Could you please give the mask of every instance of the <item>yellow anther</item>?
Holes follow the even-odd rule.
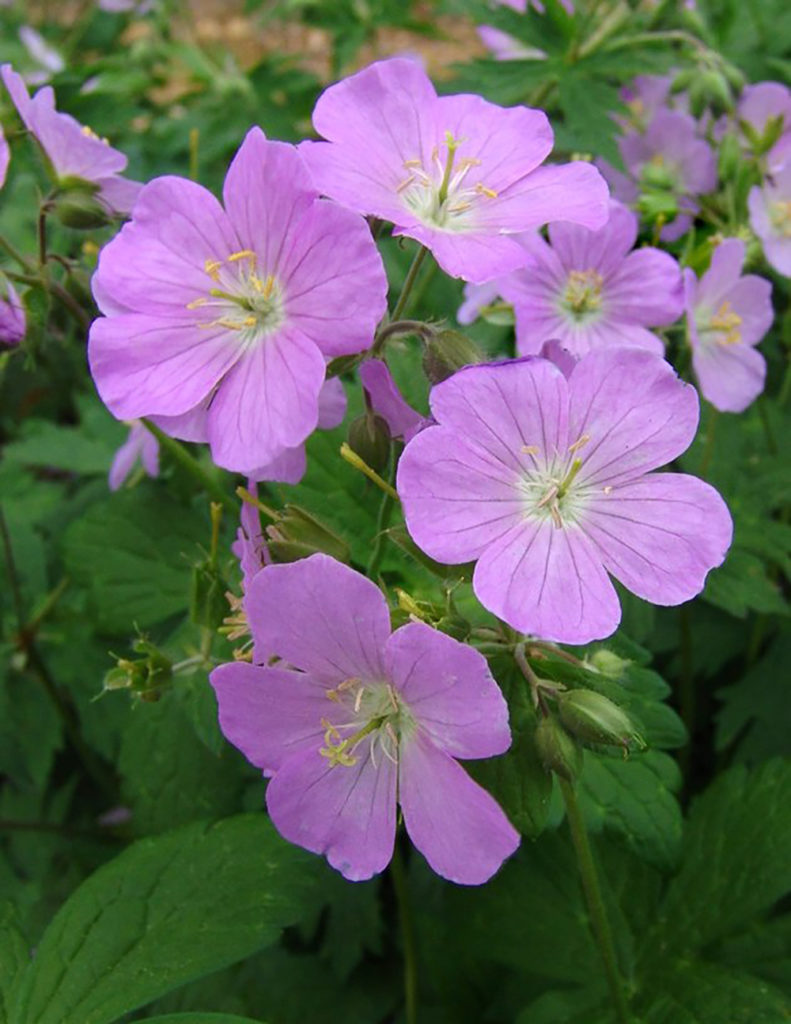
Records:
[[[583,271],[571,271],[564,295],[565,302],[570,309],[577,313],[598,309],[601,304],[601,293],[603,282],[603,278],[596,270],[591,269]]]
[[[396,186],[396,192],[400,193],[406,190],[415,180],[415,175],[411,175]]]
[[[523,445],[520,449],[522,453],[530,455],[534,455],[539,454],[540,450],[537,445]]]
[[[257,318],[254,316],[247,316],[242,322],[242,326],[248,327],[252,327],[256,326],[257,322]]]
[[[410,169],[413,168],[418,168],[422,167],[422,160],[415,158],[404,161],[403,164],[404,168]]]
[[[268,275],[264,283],[263,289],[262,293],[264,298],[267,299],[271,296],[275,283],[275,279],[272,275]]]
[[[575,442],[569,446],[568,450],[571,454],[575,452],[586,445],[590,440],[590,435],[584,434]]]
[[[496,191],[483,185],[481,182],[475,184],[475,191],[479,194],[483,195],[490,198],[497,198],[498,194]]]
[[[191,310],[198,308],[207,304],[209,300],[205,297],[197,298],[186,304],[186,309]]]
[[[219,278],[219,271],[222,266],[222,260],[205,260],[204,267],[205,273],[209,275],[213,280],[217,281]]]
[[[738,329],[742,322],[742,318],[733,310],[730,302],[725,300],[710,321],[710,329],[722,332],[724,336],[718,339],[718,344],[729,345],[738,344],[741,340],[741,334]]]
[[[236,262],[243,259],[249,259],[254,266],[257,259],[256,253],[248,248],[231,254],[227,257],[229,262]]]

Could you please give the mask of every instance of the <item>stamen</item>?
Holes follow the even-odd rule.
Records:
[[[409,177],[396,186],[396,192],[400,193],[406,190],[415,180],[415,175],[411,174]]]
[[[229,262],[236,262],[243,259],[249,259],[254,267],[256,263],[257,259],[256,253],[252,250],[246,249],[231,254],[227,257]]]
[[[573,460],[572,465],[566,476],[557,489],[557,497],[561,498],[567,493],[568,489],[581,468],[583,464],[583,460],[578,458]]]
[[[405,161],[403,163],[404,168],[408,169],[415,168],[422,168],[422,161],[416,158],[412,158]]]
[[[568,450],[571,454],[575,452],[586,445],[590,440],[590,435],[584,434],[575,442],[569,446]]]
[[[221,269],[223,261],[219,260],[206,260],[204,264],[204,270],[213,280],[218,281],[219,279],[219,270]]]
[[[482,183],[478,182],[475,186],[476,193],[483,195],[490,198],[498,198],[498,193],[494,190],[483,185]]]
[[[186,304],[186,309],[191,310],[198,308],[207,304],[209,300],[205,297],[197,298]]]
[[[521,447],[521,452],[525,454],[534,455],[539,454],[540,450],[537,445],[525,445]]]
[[[730,302],[726,300],[722,303],[717,312],[710,320],[710,329],[724,332],[724,337],[718,339],[719,344],[730,345],[741,342],[741,334],[738,328],[742,322],[742,318],[733,309]]]

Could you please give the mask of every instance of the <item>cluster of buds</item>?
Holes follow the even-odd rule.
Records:
[[[107,672],[104,679],[103,691],[128,689],[134,697],[145,702],[155,702],[159,700],[163,691],[173,679],[173,665],[170,659],[145,637],[139,637],[132,645],[133,649],[140,657],[132,659],[118,657],[116,666]]]

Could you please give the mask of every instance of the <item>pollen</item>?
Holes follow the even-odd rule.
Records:
[[[215,281],[219,280],[219,272],[224,262],[220,260],[206,260],[204,264],[204,271]]]
[[[478,182],[475,186],[475,191],[479,194],[485,196],[489,198],[498,198],[498,193],[494,190],[483,185],[482,183]]]
[[[592,269],[581,271],[570,271],[565,290],[562,296],[561,304],[579,320],[587,313],[592,313],[597,311],[601,308],[603,279],[602,275]]]
[[[254,251],[247,249],[246,250],[242,250],[233,253],[228,256],[228,261],[233,263],[243,259],[248,259],[254,267],[257,261],[257,257]]]
[[[736,344],[741,341],[741,333],[738,329],[742,322],[742,318],[734,311],[730,302],[725,300],[710,321],[710,330],[721,332],[721,336],[717,339],[718,343],[725,346]]]

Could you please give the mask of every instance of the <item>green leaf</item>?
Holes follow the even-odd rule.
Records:
[[[157,703],[140,703],[130,709],[126,728],[123,734],[118,766],[122,779],[122,801],[132,808],[135,831],[139,834],[162,832],[191,821],[223,816],[238,806],[239,791],[243,781],[233,751],[225,744],[221,756],[214,755],[200,740],[174,693],[168,693]],[[203,686],[210,687],[204,675]]]
[[[262,1022],[255,1021],[251,1018],[219,1013],[188,1012],[145,1018],[145,1024],[262,1024]]]
[[[647,1024],[743,1024],[778,1024],[789,1017],[791,1005],[782,992],[763,981],[748,975],[706,964],[696,963],[692,965],[680,964],[671,972],[654,979],[650,991],[661,994],[647,1007],[640,1019]]]
[[[650,750],[634,754],[627,759],[586,751],[584,769],[580,781],[580,802],[589,828],[595,832],[603,830],[621,838],[629,849],[642,859],[659,868],[670,870],[676,866],[680,854],[682,835],[682,816],[675,794],[680,785],[680,774],[674,760],[660,751]]]
[[[723,775],[692,805],[684,836],[684,856],[680,870],[671,883],[661,910],[660,929],[670,933],[675,950],[698,949],[726,936],[752,921],[756,914],[766,910],[791,889],[791,819],[787,813],[788,794],[791,789],[791,763],[775,760],[750,773],[740,765]]]
[[[116,445],[104,438],[87,437],[83,429],[66,427],[44,420],[31,420],[26,423],[22,438],[6,446],[3,456],[12,462],[27,466],[52,468],[87,475],[107,474]]]
[[[63,554],[68,573],[88,590],[93,617],[98,629],[114,633],[132,633],[134,625],[146,627],[186,610],[189,598],[190,564],[198,554],[197,545],[209,539],[209,525],[200,513],[175,501],[160,486],[139,486],[132,492],[119,492],[90,507],[83,517],[70,525],[63,538]]]
[[[23,981],[12,1020],[13,1024],[112,1024],[118,1017],[197,977],[229,965],[276,941],[282,928],[295,923],[316,909],[321,862],[282,841],[264,815],[240,815],[215,824],[197,823],[155,838],[139,841],[85,881],[66,902],[46,930]]]
[[[9,1024],[12,989],[14,983],[30,960],[30,950],[18,926],[14,907],[6,902],[0,909],[0,1024]]]

